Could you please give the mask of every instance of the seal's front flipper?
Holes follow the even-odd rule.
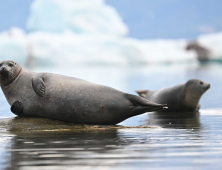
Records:
[[[127,94],[127,97],[128,99],[132,104],[134,108],[133,109],[130,113],[130,116],[134,116],[147,112],[157,111],[164,110],[168,108],[166,104],[157,104],[150,101],[141,97],[135,95]]]
[[[135,90],[136,93],[138,93],[138,95],[145,98],[150,91],[151,90]]]
[[[21,102],[17,100],[12,104],[11,108],[11,112],[12,112],[17,115],[20,116],[23,114],[23,107]]]
[[[46,87],[44,81],[43,77],[36,77],[32,79],[32,85],[34,90],[39,96],[43,97],[44,96]]]

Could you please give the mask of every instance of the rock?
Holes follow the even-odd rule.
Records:
[[[12,117],[14,118],[10,118],[0,119],[0,132],[23,132],[42,131],[70,131],[89,130],[104,130],[115,129],[134,128],[155,128],[157,127],[145,126],[130,126],[110,125],[93,125],[79,124],[69,123],[51,119],[34,117]]]

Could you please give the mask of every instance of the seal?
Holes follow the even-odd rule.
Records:
[[[210,57],[211,54],[212,56],[212,53],[208,48],[201,45],[196,41],[191,41],[193,42],[188,42],[187,47],[186,45],[186,49],[187,51],[192,50],[196,52],[197,58],[200,62],[204,62],[209,61]]]
[[[115,89],[105,86],[96,84],[76,78],[60,75],[49,73],[37,73],[25,71],[17,62],[7,60],[0,62],[0,84],[3,92],[8,102],[11,106],[11,111],[18,116],[29,116],[42,117],[60,120],[70,122],[84,124],[104,124],[102,125],[116,124],[130,117],[138,115],[146,112],[162,110],[167,108],[166,105],[158,104],[149,101],[141,97],[119,91]]]
[[[191,79],[184,84],[180,84],[173,87],[166,88],[154,91],[146,90],[138,90],[136,91],[140,96],[145,98],[153,102],[162,103],[166,103],[168,107],[168,109],[162,111],[167,112],[194,112],[199,111],[200,107],[199,101],[202,95],[210,88],[210,84],[209,84],[198,79]]]

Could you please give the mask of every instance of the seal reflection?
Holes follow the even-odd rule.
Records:
[[[166,113],[162,112],[153,112],[155,113],[150,113],[149,116],[148,124],[150,125],[154,125],[159,126],[165,128],[170,128],[187,129],[199,129],[201,128],[200,117],[200,113],[198,112],[170,112]]]
[[[11,139],[10,156],[8,156],[6,161],[7,167],[6,169],[18,169],[22,168],[29,169],[36,168],[36,166],[44,168],[48,167],[57,169],[59,167],[62,169],[63,166],[76,166],[89,165],[93,166],[102,164],[100,158],[102,158],[105,163],[106,159],[110,159],[109,155],[118,149],[118,145],[124,146],[123,145],[127,144],[119,137],[117,128],[112,130],[100,130],[78,131],[74,133],[66,132],[42,132],[14,133],[16,136]]]

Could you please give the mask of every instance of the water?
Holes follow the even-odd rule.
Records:
[[[43,68],[39,70],[34,69],[34,71],[48,71],[78,77],[90,81],[110,86],[129,93],[134,93],[134,89],[149,89],[153,90],[185,82],[191,78],[198,78],[210,83],[212,88],[204,94],[200,102],[202,104],[200,114],[185,115],[167,114],[145,114],[129,119],[119,124],[128,126],[145,125],[149,125],[157,127],[149,129],[124,129],[102,130],[89,130],[72,132],[28,132],[24,133],[6,132],[0,132],[0,153],[1,157],[0,162],[0,169],[19,169],[23,170],[42,169],[51,169],[55,170],[60,169],[128,169],[195,169],[221,169],[222,155],[222,126],[221,122],[222,118],[222,73],[222,65],[210,64],[200,66],[198,65],[182,64],[180,65],[165,65],[147,66],[117,67],[79,66],[79,67],[63,69]],[[0,97],[1,109],[0,107],[1,118],[14,116],[9,111],[10,108],[1,92]]]

